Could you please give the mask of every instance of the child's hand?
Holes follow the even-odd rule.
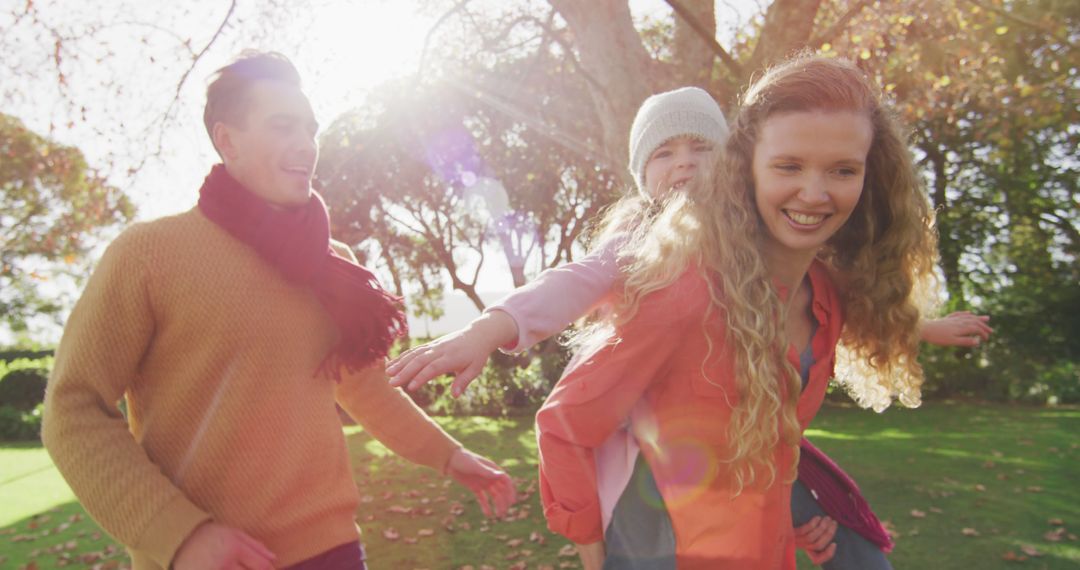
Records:
[[[443,336],[431,342],[410,349],[390,362],[386,370],[391,386],[398,387],[406,386],[409,391],[415,390],[432,379],[445,374],[453,374],[455,378],[451,388],[452,395],[457,398],[475,377],[479,375],[492,352],[517,338],[517,325],[511,316],[501,311],[491,311],[480,316],[463,329]]]
[[[459,449],[452,455],[447,468],[448,474],[460,484],[468,488],[476,496],[484,514],[489,517],[493,515],[503,517],[510,506],[516,502],[517,496],[512,480],[497,464],[486,458],[475,454],[465,449]]]
[[[605,549],[605,543],[602,541],[590,544],[575,544],[583,566],[584,570],[601,570],[606,556]]]
[[[966,311],[952,313],[942,318],[923,321],[921,336],[923,341],[942,346],[955,346],[972,347],[989,338],[993,330],[988,324],[989,316],[976,315]]]
[[[837,528],[837,523],[829,517],[815,517],[803,525],[795,528],[795,539],[796,547],[804,550],[815,565],[820,565],[832,559],[836,551],[836,545],[833,541]]]

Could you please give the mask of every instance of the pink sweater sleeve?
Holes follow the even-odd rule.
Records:
[[[563,330],[572,322],[586,314],[602,300],[614,286],[620,272],[615,255],[621,241],[617,238],[605,243],[580,260],[543,271],[536,279],[519,288],[486,311],[504,311],[515,321],[518,329],[518,340],[513,346],[503,347],[509,352],[520,352]]]

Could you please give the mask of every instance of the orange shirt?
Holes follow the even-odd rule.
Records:
[[[549,528],[578,543],[592,543],[604,539],[596,484],[594,452],[632,413],[634,434],[653,473],[675,529],[678,568],[795,569],[794,542],[790,511],[792,452],[786,445],[776,446],[777,482],[766,488],[747,488],[734,498],[731,473],[720,460],[729,456],[728,424],[737,396],[733,377],[731,347],[724,344],[723,317],[715,308],[706,323],[702,321],[710,302],[707,284],[695,268],[689,270],[670,286],[644,297],[635,316],[617,331],[618,342],[604,346],[565,373],[537,415],[542,500]],[[824,265],[815,261],[808,274],[813,288],[812,311],[819,324],[811,343],[815,363],[796,410],[804,430],[819,409],[833,368],[835,346],[843,323],[839,300]],[[791,347],[787,356],[798,369],[798,357]],[[705,328],[714,343],[710,354]]]

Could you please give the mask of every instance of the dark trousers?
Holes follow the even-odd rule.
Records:
[[[285,570],[366,570],[365,554],[361,544],[357,541],[338,546],[286,568]]]

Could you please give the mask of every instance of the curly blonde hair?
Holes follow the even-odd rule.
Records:
[[[879,91],[848,61],[801,54],[767,71],[744,95],[730,135],[711,172],[697,178],[690,189],[651,206],[639,197],[627,197],[606,212],[603,236],[622,235],[619,253],[624,281],[624,296],[611,315],[574,339],[579,348],[589,350],[600,342],[611,342],[610,328],[633,317],[643,297],[669,285],[688,268],[696,268],[710,285],[711,303],[701,324],[710,348],[700,368],[707,381],[713,342],[706,325],[711,319],[723,319],[725,342],[734,358],[735,394],[727,394],[733,410],[729,427],[730,463],[737,492],[749,485],[771,485],[776,479],[775,451],[778,444],[790,446],[796,463],[801,429],[795,413],[802,380],[786,356],[785,307],[774,288],[761,251],[766,231],[755,204],[752,160],[761,125],[777,112],[848,111],[866,114],[873,127],[873,139],[867,158],[863,194],[849,219],[819,253],[840,289],[846,322],[837,351],[837,376],[860,404],[882,410],[896,397],[909,406],[918,405],[922,374],[917,358],[919,317],[935,289],[936,240],[932,227],[932,216],[899,125],[885,107]]]

